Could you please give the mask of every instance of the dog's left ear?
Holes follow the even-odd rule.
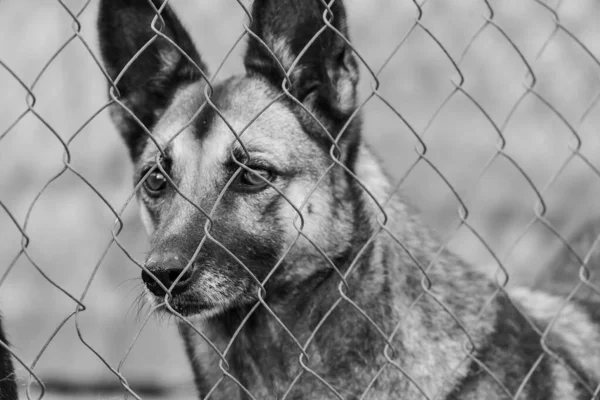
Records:
[[[345,10],[341,0],[254,0],[250,29],[260,40],[254,37],[250,38],[244,62],[248,74],[257,73],[267,78],[274,86],[281,87],[285,78],[284,70],[289,73],[291,84],[290,93],[318,116],[327,116],[341,119],[350,115],[356,106],[356,86],[358,79],[358,66],[351,49],[347,42],[348,34]],[[326,26],[326,21],[330,21],[333,28]]]

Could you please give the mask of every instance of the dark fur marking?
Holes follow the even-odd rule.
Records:
[[[544,352],[540,344],[540,337],[533,329],[528,322],[503,294],[498,296],[499,311],[496,320],[494,333],[489,339],[486,346],[477,350],[474,356],[499,378],[512,395],[516,393],[524,378]],[[497,385],[496,381],[492,376],[484,377],[489,373],[477,363],[471,360],[468,374],[447,399],[450,400],[458,400],[470,393],[477,393],[478,387],[484,379]],[[550,374],[550,356],[546,354],[535,370],[527,384],[526,389],[536,394],[535,398],[544,399],[551,399],[552,389],[552,381],[548,378]],[[505,374],[505,379],[500,379],[500,370]],[[508,369],[503,367],[508,365],[512,366]],[[498,386],[498,393],[503,390]]]
[[[586,300],[581,300],[576,303],[585,310],[588,314],[591,320],[595,323],[600,326],[600,303],[598,302]]]

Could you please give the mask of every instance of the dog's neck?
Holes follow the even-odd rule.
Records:
[[[340,393],[363,393],[389,356],[388,366],[382,370],[373,389],[393,385],[409,399],[421,397],[421,390],[431,396],[444,391],[438,376],[454,376],[447,387],[467,374],[465,347],[469,341],[462,327],[466,327],[475,345],[493,328],[495,309],[491,306],[481,313],[486,298],[496,289],[485,277],[475,272],[454,256],[441,248],[429,232],[403,202],[392,196],[389,182],[378,163],[366,148],[361,148],[356,173],[370,191],[361,201],[373,216],[369,234],[375,238],[361,251],[360,259],[352,263],[358,251],[350,252],[343,268],[353,265],[345,286],[335,273],[304,286],[302,291],[265,300],[269,307],[260,304],[244,322],[249,310],[234,310],[204,323],[201,329],[222,353],[235,336],[226,356],[229,372],[257,398],[271,397],[275,392],[279,398],[289,389],[293,379],[298,378],[294,388],[304,393],[311,392],[315,398],[334,398],[331,391],[316,376],[322,377]],[[183,326],[182,330],[195,368],[204,371],[197,371],[198,385],[207,391],[223,374],[217,365],[219,358],[196,333]],[[225,391],[224,397],[243,393],[237,384],[225,377],[217,392]],[[383,230],[377,219],[378,208],[371,195],[381,204],[390,199],[385,208],[388,220]],[[237,328],[243,320],[245,325],[238,333]],[[420,389],[410,383],[411,379],[419,384]],[[469,296],[471,300],[466,303],[463,296]]]

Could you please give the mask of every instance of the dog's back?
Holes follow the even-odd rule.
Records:
[[[492,333],[485,344],[474,353],[477,361],[472,361],[469,373],[463,382],[457,386],[449,399],[594,399],[600,383],[600,313],[598,308],[576,303],[565,303],[563,299],[540,292],[533,292],[527,289],[510,290],[510,297],[502,295],[497,302],[500,308]]]

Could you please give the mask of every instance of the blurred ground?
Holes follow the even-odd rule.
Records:
[[[493,1],[495,19],[470,43],[488,14],[483,1],[469,0],[458,2],[428,0],[423,7],[422,24],[436,39],[418,26],[395,52],[412,27],[418,11],[411,0],[348,0],[351,34],[356,49],[373,71],[378,71],[390,55],[395,54],[379,76],[379,93],[421,135],[427,147],[426,160],[411,166],[418,158],[416,138],[400,117],[382,101],[373,97],[364,107],[366,140],[379,152],[393,178],[404,179],[400,189],[456,252],[493,274],[498,265],[482,239],[511,273],[511,284],[532,284],[546,278],[548,287],[557,281],[546,269],[566,248],[557,235],[570,240],[600,215],[600,134],[600,108],[593,103],[600,94],[600,68],[596,58],[600,53],[600,8],[594,0],[551,2],[565,28],[552,36],[555,26],[552,13],[534,0]],[[0,3],[0,167],[0,201],[22,225],[34,201],[26,229],[30,242],[27,259],[23,254],[8,272],[21,247],[21,235],[5,211],[0,210],[0,275],[9,272],[0,283],[0,304],[15,352],[45,380],[119,383],[117,378],[77,335],[77,327],[84,341],[115,369],[127,354],[121,372],[134,383],[183,387],[186,394],[194,391],[178,337],[167,321],[150,320],[136,340],[145,316],[133,305],[140,291],[139,269],[114,243],[98,263],[110,242],[115,217],[107,204],[119,211],[132,193],[131,167],[124,147],[104,110],[92,118],[107,102],[106,83],[87,48],[73,34],[73,19],[57,1],[5,0]],[[243,30],[244,13],[234,0],[171,1],[191,33],[213,72]],[[146,244],[134,201],[125,208],[120,241],[134,259],[143,261]],[[80,14],[81,34],[93,54],[98,55],[94,22],[97,4],[94,0]],[[69,147],[72,167],[102,194],[103,200],[73,172],[66,171],[34,200],[48,180],[63,170],[64,150],[56,136],[67,140],[77,133]],[[86,311],[67,320],[76,303],[42,277],[34,264],[76,299],[85,294]],[[536,73],[535,91],[546,101],[527,94],[507,123],[503,124],[530,81],[522,56]],[[461,80],[448,55],[457,63],[467,45],[469,50],[460,63],[466,95],[457,91],[432,121],[432,116]],[[227,61],[218,76],[241,72],[242,42]],[[26,93],[10,71],[34,89],[36,116],[30,112],[10,128],[27,108]],[[369,96],[375,81],[363,64],[361,90],[363,100]],[[457,193],[469,211],[467,226],[459,226]],[[505,156],[493,158],[502,140],[493,126],[472,98],[503,132]],[[539,192],[544,197],[544,219],[553,229],[535,220]],[[576,273],[558,276],[566,287],[573,287]],[[85,1],[64,1],[75,14]],[[586,254],[594,241],[581,243],[576,251]],[[67,45],[35,80],[52,56],[69,40]],[[26,371],[20,366],[19,377],[26,379]],[[572,155],[580,142],[580,157]]]

